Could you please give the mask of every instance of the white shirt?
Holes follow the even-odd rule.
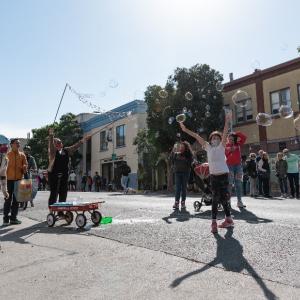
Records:
[[[76,181],[76,174],[75,173],[71,173],[69,176],[69,180],[72,181]]]
[[[208,143],[206,143],[203,148],[207,153],[208,162],[209,166],[209,170],[210,174],[215,175],[223,174],[225,173],[229,173],[229,170],[226,162],[225,149],[222,143],[215,147],[212,146]]]

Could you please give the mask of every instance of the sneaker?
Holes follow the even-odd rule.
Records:
[[[240,208],[244,208],[247,206],[245,205],[244,205],[242,201],[238,201],[237,203],[237,207]]]
[[[186,209],[185,201],[181,201],[181,209]]]
[[[173,204],[173,209],[179,209],[179,201],[175,201],[174,206]]]
[[[10,220],[10,224],[13,225],[18,225],[22,223],[20,220],[16,219],[17,220]]]
[[[10,225],[10,223],[5,221],[3,221],[3,223],[1,227],[5,227]]]
[[[225,220],[219,225],[217,226],[220,228],[226,228],[233,227],[234,225],[232,218],[225,218]]]
[[[216,221],[212,221],[211,228],[211,233],[215,234],[216,233],[218,232],[218,226]]]

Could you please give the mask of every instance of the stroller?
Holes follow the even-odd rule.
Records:
[[[196,185],[200,188],[201,192],[201,200],[199,201],[194,201],[194,208],[196,212],[199,212],[203,204],[207,205],[208,206],[212,204],[212,194],[210,186],[210,180],[209,167],[208,163],[202,163],[202,164],[196,161],[194,161],[192,165],[195,175],[195,181]]]

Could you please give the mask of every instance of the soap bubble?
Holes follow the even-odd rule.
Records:
[[[199,133],[203,133],[205,131],[203,127],[201,127],[197,129],[198,134]]]
[[[270,115],[266,113],[258,113],[256,119],[256,121],[257,125],[262,126],[266,126],[264,127],[272,125],[272,119],[271,115]]]
[[[169,125],[174,124],[172,123],[176,120],[175,119],[174,117],[169,117],[168,122]]]
[[[247,92],[246,92],[242,90],[239,90],[233,95],[232,100],[234,104],[235,105],[239,107],[246,107],[250,98]]]
[[[217,98],[216,94],[215,96],[214,94],[213,99],[216,100]]]
[[[182,111],[184,112],[182,113],[187,113],[187,108],[185,106]]]
[[[205,114],[205,117],[209,118],[211,115],[211,114],[208,110]]]
[[[208,103],[205,108],[206,108],[207,111],[210,110],[210,105]]]
[[[167,111],[168,113],[168,110],[172,107],[170,106],[166,106],[163,111],[163,114],[164,116]]]
[[[158,138],[159,137],[159,133],[158,130],[155,134],[155,138]]]
[[[110,88],[114,88],[118,87],[119,83],[114,79],[111,79],[109,82],[109,86]]]
[[[203,94],[202,97],[202,99],[206,99],[206,95]]]
[[[223,82],[218,81],[216,84],[216,90],[220,92],[222,92],[224,87],[225,86],[221,83]]]
[[[156,99],[153,107],[153,110],[158,113],[162,111],[162,107],[159,99]]]
[[[294,126],[296,130],[300,130],[300,115],[298,115],[298,117],[294,119]]]
[[[287,119],[293,116],[293,112],[292,108],[288,105],[282,105],[279,110],[279,113],[282,118]]]
[[[187,115],[191,118],[193,115],[191,110],[190,109],[187,113]]]
[[[169,97],[168,96],[168,92],[166,90],[162,89],[159,91],[159,96],[164,99],[165,98]]]
[[[186,115],[184,114],[180,114],[176,116],[176,121],[179,123],[181,123],[185,121],[186,119]]]
[[[185,95],[185,99],[189,101],[190,101],[194,98],[193,97],[192,93],[188,92],[186,92]]]

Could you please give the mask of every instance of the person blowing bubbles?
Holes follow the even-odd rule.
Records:
[[[180,123],[181,129],[188,134],[196,139],[207,153],[210,175],[212,195],[212,214],[211,233],[218,233],[218,228],[225,228],[232,227],[234,224],[231,215],[229,203],[230,198],[229,187],[229,170],[226,162],[225,151],[225,147],[227,139],[229,124],[232,119],[232,112],[228,112],[225,116],[225,123],[223,131],[223,134],[217,131],[212,132],[209,137],[209,142],[205,141],[203,138],[196,133],[186,128],[184,124]],[[226,217],[224,221],[218,226],[217,221],[218,203],[222,204]]]

